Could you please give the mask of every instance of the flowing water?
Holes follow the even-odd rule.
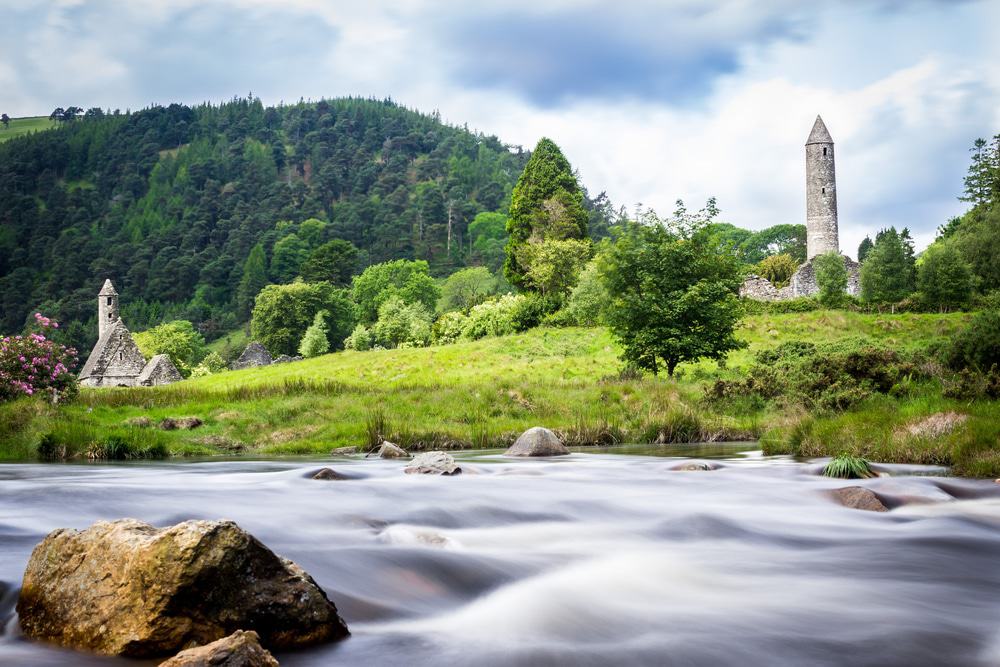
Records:
[[[944,477],[941,469],[893,466],[891,477],[862,481],[896,507],[886,514],[846,509],[832,502],[825,491],[852,483],[818,477],[818,465],[738,451],[749,447],[712,446],[695,450],[619,450],[543,460],[511,460],[492,452],[462,455],[467,473],[456,477],[405,476],[398,461],[222,461],[119,465],[2,465],[0,475],[0,665],[132,665],[144,663],[87,656],[32,643],[19,636],[12,605],[31,548],[55,527],[86,527],[95,520],[134,517],[162,526],[193,518],[230,518],[311,573],[339,608],[353,634],[346,642],[278,656],[283,665],[795,665],[1000,665],[1000,484]],[[717,471],[673,471],[684,455],[716,458]],[[324,464],[357,478],[345,481],[316,481],[306,475]]]

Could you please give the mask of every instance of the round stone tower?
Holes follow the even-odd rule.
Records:
[[[838,220],[834,152],[833,141],[821,117],[818,115],[806,143],[807,247],[807,260],[832,251],[839,253]]]
[[[99,293],[98,300],[98,312],[99,338],[104,338],[106,333],[111,329],[114,324],[119,318],[119,307],[118,294],[110,280],[111,279],[107,279]]]

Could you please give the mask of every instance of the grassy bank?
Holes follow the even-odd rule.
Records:
[[[49,129],[55,126],[55,122],[46,117],[27,117],[25,118],[13,118],[10,122],[9,127],[5,128],[0,124],[0,143],[11,139],[38,131]]]
[[[967,404],[941,398],[940,389],[926,383],[898,396],[881,396],[845,413],[813,414],[785,406],[716,406],[703,400],[704,388],[719,378],[734,378],[751,363],[755,353],[789,340],[835,341],[863,334],[900,348],[924,346],[953,334],[964,323],[965,315],[872,315],[836,311],[752,316],[744,322],[741,333],[750,348],[732,354],[723,368],[713,362],[684,365],[675,379],[621,376],[617,348],[605,329],[537,329],[524,334],[432,348],[338,353],[309,360],[193,379],[167,387],[83,391],[78,402],[58,409],[33,401],[0,407],[0,456],[9,459],[36,458],[39,445],[50,456],[102,456],[115,459],[130,455],[277,454],[327,453],[336,446],[367,446],[383,437],[413,449],[503,446],[526,427],[540,424],[558,430],[573,444],[763,438],[768,451],[815,455],[852,451],[880,460],[956,463],[969,473],[992,475],[1000,466],[995,425],[1000,414],[994,402]],[[958,427],[932,442],[892,435],[916,420],[944,410],[968,415]],[[202,423],[195,429],[161,430],[162,420],[195,417]]]

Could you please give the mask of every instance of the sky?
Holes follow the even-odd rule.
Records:
[[[592,196],[604,190],[617,205],[650,207],[669,215],[678,198],[694,209],[716,196],[723,220],[750,229],[805,221],[804,143],[817,114],[822,115],[836,144],[841,250],[853,257],[862,238],[890,225],[910,228],[920,249],[933,240],[937,226],[966,209],[959,200],[973,139],[1000,133],[1000,3],[995,0],[831,0],[826,2],[725,0],[476,0],[0,0],[0,110],[14,117],[47,114],[57,106],[138,109],[155,103],[220,101],[251,92],[269,104],[349,95],[386,98],[530,149],[544,135],[558,142]]]

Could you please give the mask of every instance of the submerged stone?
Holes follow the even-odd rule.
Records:
[[[533,427],[522,433],[511,447],[506,450],[505,455],[509,456],[530,457],[538,457],[568,455],[569,451],[554,432],[544,427]]]
[[[310,478],[314,480],[346,480],[350,478],[330,468],[322,468],[311,475]]]
[[[832,494],[835,500],[845,507],[862,510],[880,512],[886,512],[888,509],[877,495],[870,490],[859,486],[851,486],[833,490]]]
[[[340,639],[350,634],[333,603],[311,577],[292,561],[281,558],[232,521],[187,521],[168,528],[157,528],[133,519],[99,522],[84,530],[57,529],[34,548],[26,569],[17,608],[23,633],[27,637],[107,655],[150,657],[169,655],[193,644],[207,644],[241,629],[253,628],[269,648],[295,647]]]

